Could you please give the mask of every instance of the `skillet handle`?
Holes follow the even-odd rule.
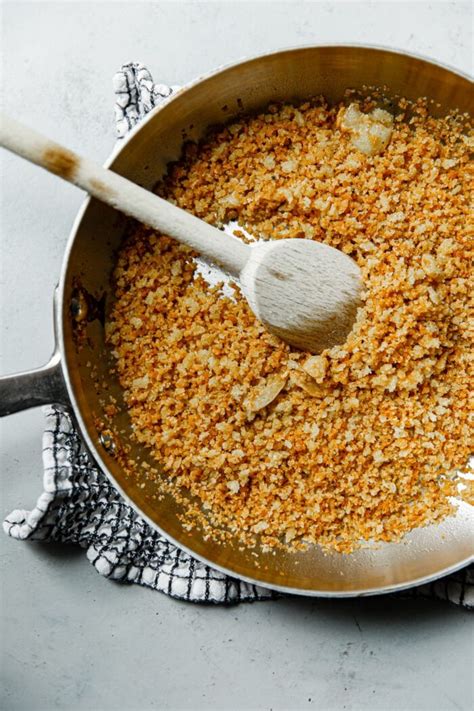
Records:
[[[61,356],[56,337],[57,327],[57,289],[54,300],[54,320],[55,346],[53,354],[47,364],[40,368],[15,374],[0,377],[0,418],[17,412],[42,405],[55,403],[69,406],[69,399],[63,375]]]
[[[33,370],[7,376],[0,377],[0,417],[8,415],[37,406],[54,403],[68,405],[68,399],[62,373],[60,353],[56,351],[47,364],[40,368]]]

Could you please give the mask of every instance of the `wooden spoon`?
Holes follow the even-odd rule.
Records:
[[[119,175],[71,151],[13,120],[2,115],[0,133],[0,145],[87,191],[91,195],[147,225],[182,242],[239,280],[242,290],[252,310],[269,331],[296,347],[315,353],[344,342],[353,325],[360,301],[361,281],[359,268],[352,259],[340,251],[324,244],[304,239],[278,239],[248,245],[188,213]]]

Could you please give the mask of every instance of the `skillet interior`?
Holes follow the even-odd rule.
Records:
[[[350,555],[338,554],[326,555],[316,546],[303,553],[266,553],[243,549],[237,541],[225,544],[205,539],[199,530],[186,532],[178,518],[180,509],[170,496],[158,501],[152,499],[157,489],[149,483],[142,489],[143,480],[127,473],[101,442],[97,421],[106,418],[91,375],[91,364],[108,384],[109,392],[121,401],[121,387],[108,373],[109,360],[104,344],[104,329],[100,319],[83,320],[85,340],[78,349],[71,306],[78,287],[97,299],[105,295],[106,308],[110,301],[110,276],[114,263],[114,255],[123,237],[125,219],[101,203],[90,200],[71,235],[60,290],[60,334],[65,361],[66,380],[79,424],[93,454],[118,487],[141,514],[173,540],[213,566],[253,582],[304,594],[337,595],[367,594],[410,585],[419,580],[433,578],[463,565],[472,553],[472,513],[467,505],[461,508],[457,516],[438,526],[414,531],[402,543],[382,545],[373,550],[362,550]],[[444,68],[410,56],[377,49],[339,46],[302,48],[284,51],[247,61],[220,71],[189,86],[152,114],[128,139],[110,164],[114,170],[150,189],[161,176],[169,161],[178,159],[184,138],[198,139],[209,125],[226,121],[244,111],[256,110],[275,100],[292,101],[323,93],[330,102],[341,100],[345,88],[360,88],[364,85],[390,86],[389,95],[401,95],[414,99],[424,95],[434,100],[433,113],[442,114],[453,108],[472,112],[474,102],[471,83],[465,78]],[[132,457],[140,456],[154,464],[145,450],[130,439],[130,424],[126,412],[114,416],[112,427],[117,443],[130,445]]]

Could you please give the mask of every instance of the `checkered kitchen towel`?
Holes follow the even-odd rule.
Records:
[[[75,543],[87,549],[87,556],[98,572],[117,581],[139,583],[178,598],[196,602],[231,603],[277,598],[275,593],[227,576],[194,559],[168,541],[145,522],[124,502],[103,473],[90,458],[66,411],[55,406],[45,408],[46,426],[43,440],[44,490],[32,511],[15,510],[4,520],[4,531],[16,539]],[[117,134],[120,139],[155,106],[171,95],[174,88],[154,83],[148,70],[141,64],[126,64],[114,79]],[[470,608],[474,608],[474,565],[446,578],[400,594],[405,596],[439,598]]]

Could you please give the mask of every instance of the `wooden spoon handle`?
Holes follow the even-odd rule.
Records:
[[[88,159],[84,158],[3,114],[0,120],[0,145],[70,182],[81,188],[101,201],[153,228],[173,237],[222,267],[233,276],[239,276],[250,255],[250,248],[237,239],[201,220],[121,176]]]

